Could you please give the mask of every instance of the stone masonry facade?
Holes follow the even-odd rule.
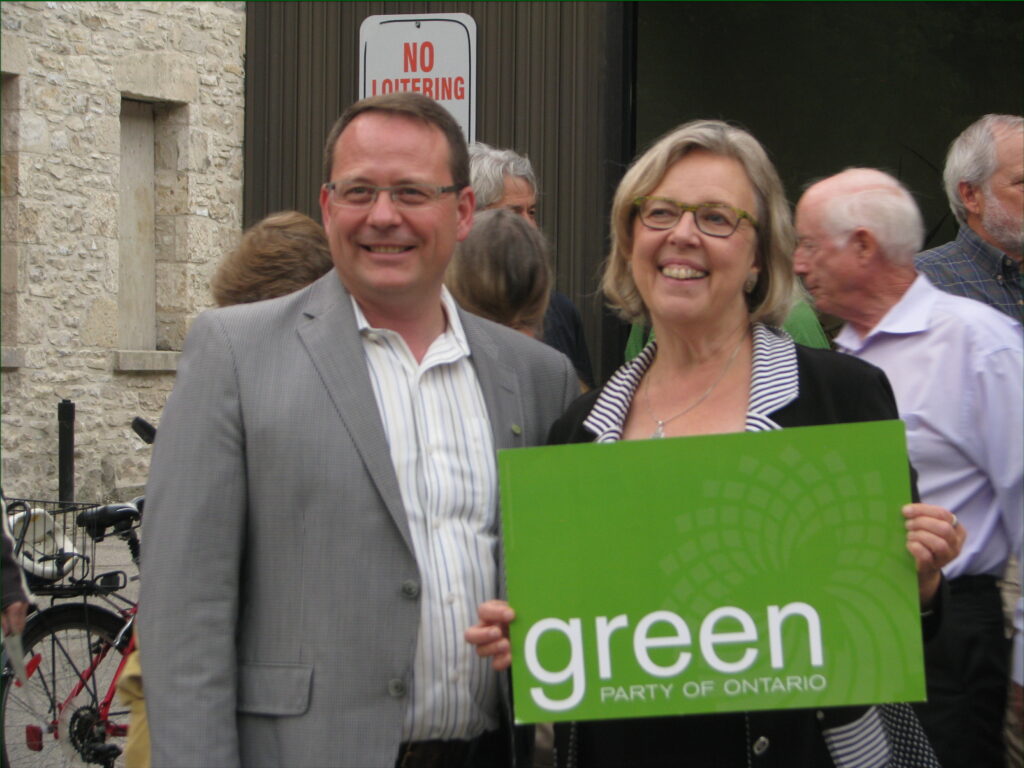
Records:
[[[130,431],[130,420],[138,414],[157,424],[173,383],[174,369],[189,322],[213,303],[207,286],[219,258],[237,244],[242,220],[245,12],[244,2],[1,2],[0,7],[2,92],[2,316],[2,373],[0,378],[2,485],[10,497],[57,498],[58,402],[69,398],[76,406],[75,488],[79,501],[123,500],[143,490],[151,451]],[[143,214],[131,237],[148,239],[149,261],[136,264],[125,234],[125,207],[136,205],[125,185],[125,109],[142,112],[142,144],[149,140],[149,219]]]

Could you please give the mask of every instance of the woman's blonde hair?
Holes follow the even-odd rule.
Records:
[[[799,284],[792,268],[792,256],[795,240],[790,209],[779,176],[760,143],[747,131],[719,120],[697,120],[683,124],[662,137],[633,163],[618,186],[611,209],[611,250],[605,265],[601,286],[612,309],[626,321],[650,323],[649,313],[638,292],[630,267],[635,212],[634,199],[651,193],[677,161],[693,150],[704,150],[721,156],[734,158],[742,165],[754,190],[757,202],[756,217],[758,221],[756,261],[759,271],[757,282],[746,296],[751,320],[777,326],[785,320],[799,291]]]

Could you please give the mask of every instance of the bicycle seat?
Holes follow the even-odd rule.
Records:
[[[129,530],[134,522],[141,518],[140,512],[133,504],[123,504],[106,505],[87,509],[78,514],[76,521],[78,526],[84,528],[93,539],[100,541],[109,527],[118,532]]]

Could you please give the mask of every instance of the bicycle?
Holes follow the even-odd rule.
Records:
[[[37,597],[50,596],[50,605],[30,616],[21,638],[25,656],[26,686],[20,683],[6,657],[0,687],[0,717],[3,739],[0,761],[2,768],[11,768],[92,764],[112,768],[128,735],[128,711],[115,705],[117,683],[135,643],[133,629],[138,604],[120,593],[130,581],[124,571],[116,570],[97,575],[96,545],[112,534],[126,543],[136,570],[141,556],[138,534],[145,500],[141,497],[128,504],[95,505],[34,500],[8,500],[8,511],[17,555],[21,556],[30,587]],[[152,442],[152,427],[132,424],[146,442]],[[82,598],[78,601],[55,603],[62,598]]]
[[[134,564],[138,565],[139,543],[136,531],[142,514],[135,504],[116,504],[100,506],[72,505],[32,500],[15,500],[8,506],[31,505],[32,511],[42,510],[82,531],[82,537],[67,537],[77,543],[85,536],[88,555],[77,551],[69,555],[90,572],[85,576],[74,576],[77,565],[50,585],[30,578],[34,594],[53,598],[82,597],[82,601],[53,604],[31,616],[22,635],[27,681],[25,686],[16,680],[11,665],[5,665],[0,690],[0,718],[3,728],[2,767],[94,764],[112,768],[127,734],[127,711],[115,707],[116,685],[128,654],[134,649],[133,625],[138,603],[118,593],[129,583],[123,570],[95,575],[95,545],[111,532],[127,542]],[[89,598],[102,600],[109,608],[86,602]],[[69,553],[54,554],[56,563]]]

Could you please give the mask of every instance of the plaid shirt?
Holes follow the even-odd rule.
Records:
[[[1024,277],[1019,263],[984,241],[968,226],[962,225],[954,241],[919,254],[915,258],[915,267],[934,285],[944,291],[983,302],[1020,322],[1024,322]]]

